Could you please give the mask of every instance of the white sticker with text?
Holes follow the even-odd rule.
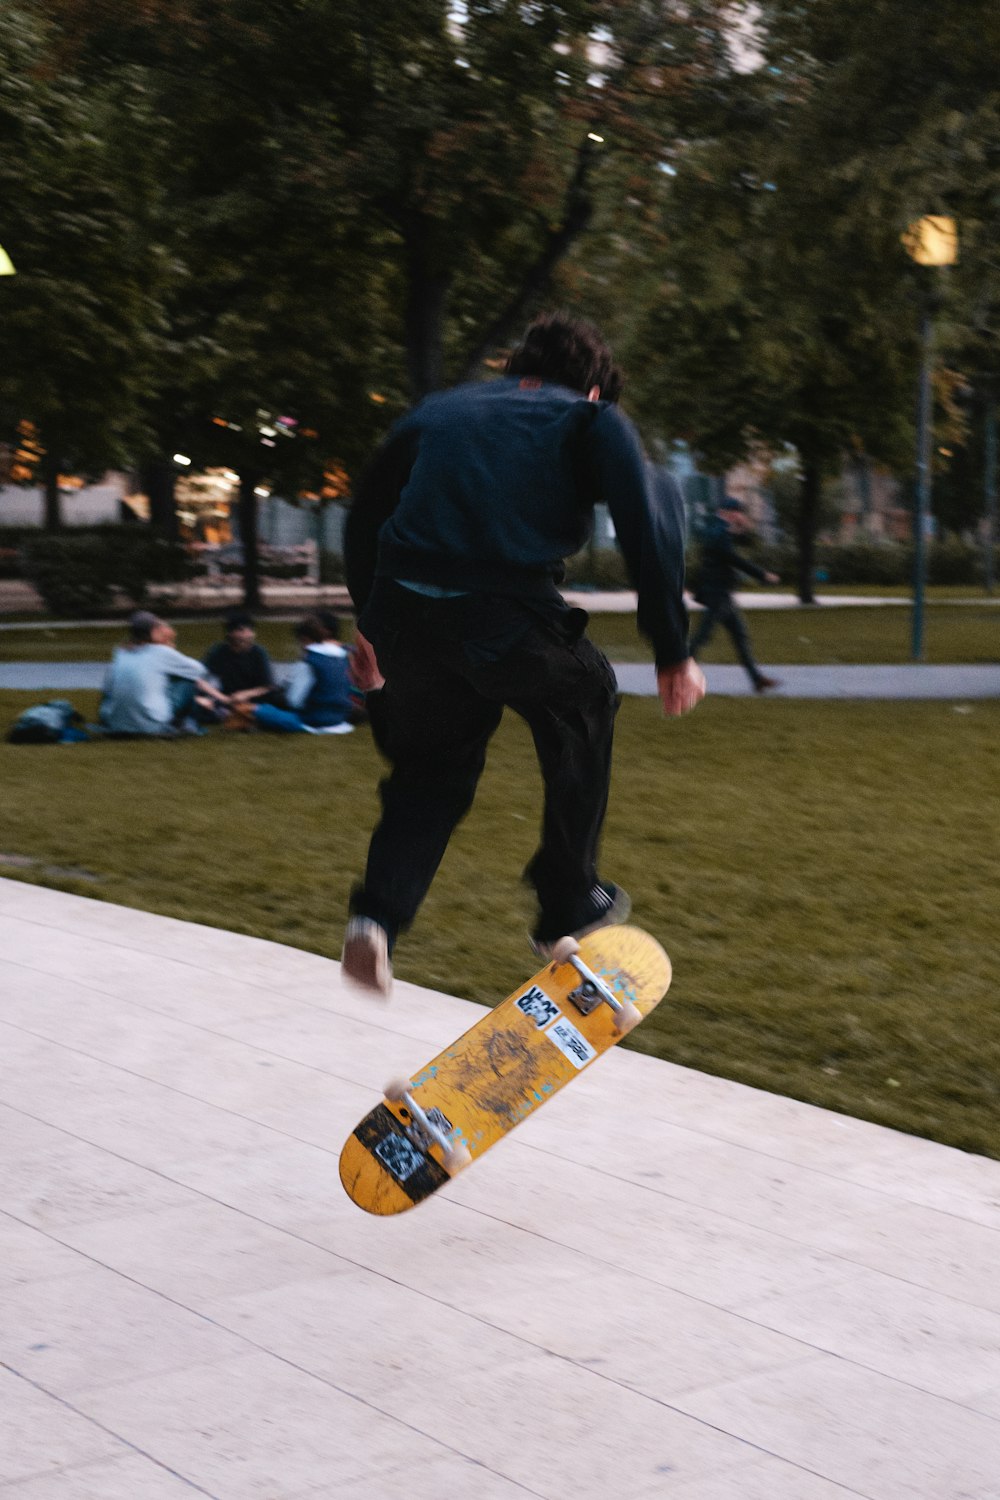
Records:
[[[553,1041],[577,1069],[583,1068],[597,1056],[597,1052],[571,1022],[563,1018],[545,1032],[546,1036]]]

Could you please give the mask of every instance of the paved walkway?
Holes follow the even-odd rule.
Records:
[[[964,699],[1000,698],[1000,665],[769,665],[766,670],[777,678],[781,685],[767,696],[800,699]],[[710,694],[718,696],[756,696],[745,672],[738,666],[708,665],[704,666]],[[641,664],[615,664],[615,670],[622,693],[652,696],[656,691],[654,668]]]
[[[767,667],[782,683],[772,696],[799,698],[890,699],[959,699],[1000,697],[1000,665],[977,665],[771,666]],[[0,663],[0,688],[50,693],[100,688],[106,672],[106,662]],[[753,695],[746,673],[738,666],[709,665],[705,669],[710,692],[721,697]],[[651,695],[656,691],[654,670],[650,664],[614,664],[621,690],[626,694]],[[286,670],[291,663],[276,663],[280,670]]]
[[[804,606],[796,593],[785,591],[755,589],[735,592],[733,597],[743,610],[798,610],[809,611],[813,609],[894,607],[912,609],[912,597],[896,595],[887,596],[832,594],[817,594],[815,605]],[[565,598],[593,613],[610,612],[635,612],[637,605],[637,593],[626,590],[593,591],[583,590],[564,590]],[[978,595],[961,598],[932,599],[928,604],[928,608],[960,606],[1000,607],[1000,595]],[[691,612],[699,612],[704,607],[687,595],[686,601]]]
[[[387,1500],[863,1500],[998,1500],[1000,1482],[1000,1164],[630,1053],[616,1051],[433,1202],[394,1222],[369,1219],[348,1202],[337,1181],[337,1149],[389,1075],[414,1068],[474,1020],[477,1006],[402,984],[390,1008],[345,994],[336,963],[276,945],[0,879],[0,1490],[12,1500]]]

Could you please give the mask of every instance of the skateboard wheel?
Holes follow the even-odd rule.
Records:
[[[442,1164],[450,1176],[454,1176],[470,1164],[472,1160],[471,1154],[467,1146],[459,1142],[450,1147],[443,1155]]]
[[[634,1003],[628,1001],[622,1003],[621,1007],[615,1014],[615,1025],[619,1034],[624,1035],[631,1031],[642,1019],[642,1014]]]
[[[566,936],[559,939],[553,946],[551,952],[552,961],[557,965],[566,964],[580,950],[576,939],[570,936]]]
[[[403,1102],[406,1095],[412,1091],[413,1086],[411,1080],[407,1078],[394,1078],[385,1085],[384,1094],[387,1099],[393,1102]]]

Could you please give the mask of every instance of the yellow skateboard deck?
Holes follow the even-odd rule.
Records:
[[[575,958],[551,962],[410,1079],[388,1085],[386,1098],[363,1118],[344,1146],[340,1159],[340,1176],[347,1194],[365,1211],[381,1216],[407,1211],[440,1189],[461,1167],[476,1159],[595,1061],[659,1003],[671,983],[671,962],[654,938],[634,926],[608,926],[566,946],[576,950]],[[601,986],[622,1009],[614,1011]]]

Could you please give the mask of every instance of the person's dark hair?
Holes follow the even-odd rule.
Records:
[[[224,625],[225,633],[230,633],[236,630],[245,628],[254,629],[254,618],[247,611],[235,610],[228,613],[225,618]]]
[[[342,628],[341,621],[337,614],[331,610],[316,610],[315,618],[323,628],[326,638],[337,641],[341,640]]]
[[[138,610],[133,612],[128,621],[130,642],[136,645],[146,644],[151,641],[153,631],[159,622],[158,616],[148,611]]]
[[[595,386],[599,387],[603,400],[618,401],[623,383],[621,372],[615,364],[611,351],[595,327],[588,322],[557,312],[541,315],[529,325],[521,342],[513,351],[506,365],[506,374],[533,377],[565,385],[586,395]]]
[[[316,643],[322,642],[327,636],[320,619],[314,614],[300,619],[293,627],[293,632],[296,638],[302,641]]]

